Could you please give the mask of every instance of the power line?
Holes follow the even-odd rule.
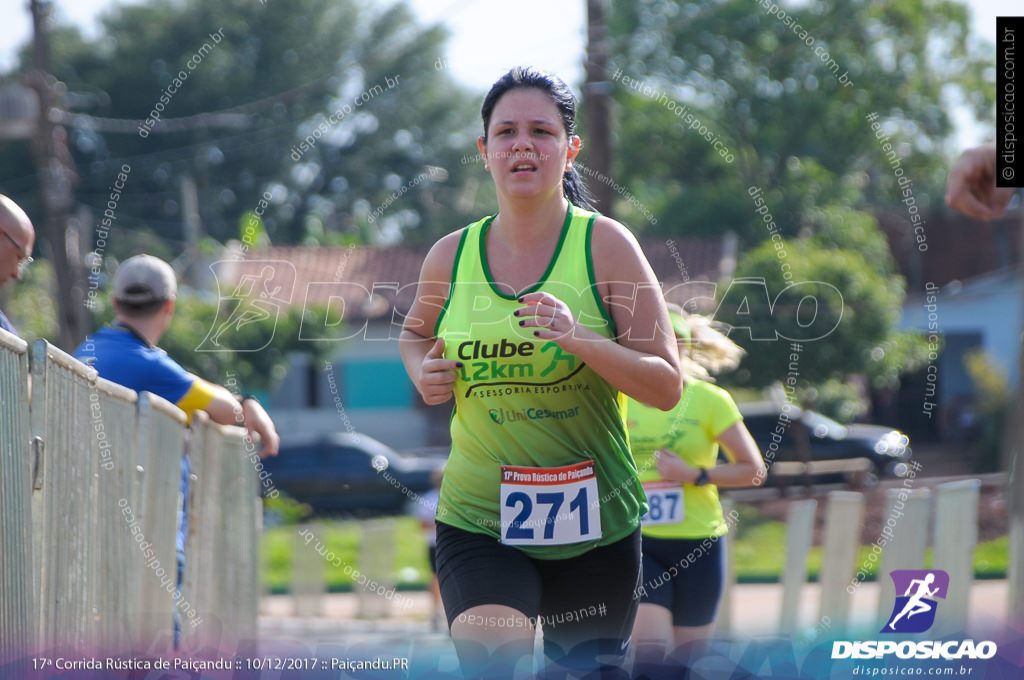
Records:
[[[248,126],[251,118],[250,114],[216,113],[202,113],[191,116],[159,120],[148,132],[173,133],[214,128],[243,128]],[[128,134],[137,133],[141,126],[142,120],[105,118],[55,109],[51,111],[50,118],[53,123],[69,127],[82,128],[100,132]]]
[[[259,100],[219,111],[207,112],[176,118],[161,118],[152,128],[148,128],[149,132],[174,133],[215,128],[244,128],[249,126],[254,115],[272,109],[275,105],[298,100],[322,88],[335,76],[326,76],[283,92],[272,95]],[[128,134],[136,133],[144,119],[126,119],[108,118],[67,112],[59,109],[53,109],[50,114],[51,122],[56,124],[105,132]]]

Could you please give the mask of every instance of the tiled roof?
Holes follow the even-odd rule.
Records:
[[[351,320],[379,317],[396,307],[403,314],[411,306],[422,263],[429,249],[428,245],[381,248],[363,246],[333,247],[280,246],[251,251],[244,260],[230,254],[216,265],[217,277],[222,287],[221,295],[260,295],[291,306],[344,305],[344,316]],[[641,239],[641,245],[659,279],[667,290],[675,290],[675,297],[686,294],[679,290],[678,284],[688,281],[718,281],[723,273],[724,238],[704,240],[684,239]]]
[[[709,296],[707,287],[684,285],[702,282],[716,283],[732,276],[735,265],[734,256],[727,253],[726,238],[711,239],[640,239],[641,246],[658,279],[662,284],[668,301],[684,305],[688,311],[709,313],[714,310],[713,293]]]
[[[911,290],[919,289],[928,281],[941,286],[954,280],[966,280],[1021,263],[1024,237],[1020,210],[1009,211],[1000,219],[989,221],[972,219],[950,209],[926,211],[916,233],[906,210],[891,209],[877,213],[879,224],[888,241],[899,271],[908,279],[908,285]]]

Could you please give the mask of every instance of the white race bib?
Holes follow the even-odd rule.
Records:
[[[683,487],[678,483],[666,481],[652,481],[643,483],[643,487],[648,500],[649,510],[641,519],[641,525],[646,526],[681,523],[685,517],[683,497]]]
[[[597,482],[593,461],[589,460],[578,464],[554,468],[503,466],[500,493],[501,542],[508,545],[555,546],[598,540],[602,536]]]

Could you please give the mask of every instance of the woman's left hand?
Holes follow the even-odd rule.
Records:
[[[522,296],[517,300],[525,306],[515,310],[514,315],[520,319],[520,327],[535,328],[534,335],[541,339],[554,341],[564,349],[571,351],[572,342],[586,338],[580,337],[587,334],[596,335],[588,329],[579,325],[568,305],[551,294],[543,292],[534,292]]]
[[[699,470],[685,462],[680,456],[670,450],[663,448],[655,451],[656,468],[660,476],[666,480],[681,483],[692,484],[699,475]]]

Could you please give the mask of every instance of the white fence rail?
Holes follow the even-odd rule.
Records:
[[[176,578],[177,511],[181,484],[181,455],[185,448],[185,416],[176,406],[153,394],[144,392],[139,395],[136,455],[136,473],[133,480],[131,507],[138,516],[150,554],[141,550],[135,555],[142,560],[142,568],[132,571],[133,589],[140,594],[139,609],[141,616],[136,629],[135,648],[152,650],[153,654],[166,651],[171,633],[166,623],[173,615],[175,604],[156,572],[157,565],[161,565]]]
[[[934,492],[922,488],[911,492],[894,489],[887,494],[887,517],[898,517],[877,558],[867,560],[878,567],[877,626],[882,626],[890,613],[895,596],[888,572],[894,569],[923,569],[928,536],[934,535],[933,568],[947,571],[950,576],[949,594],[936,619],[936,628],[946,633],[961,633],[966,625],[968,595],[973,581],[973,556],[977,538],[978,494],[980,483],[976,478],[937,485]],[[857,557],[864,498],[859,492],[835,491],[828,494],[823,535],[823,561],[818,580],[820,584],[819,621],[826,620],[835,634],[850,628],[850,594],[848,588],[858,568],[865,566]],[[783,576],[783,592],[779,631],[791,634],[800,627],[797,622],[800,593],[806,579],[806,556],[810,549],[816,501],[798,501],[790,507],[786,530],[787,560]],[[928,533],[932,516],[936,518],[934,534]],[[906,500],[895,506],[901,494]]]
[[[255,639],[260,592],[258,547],[262,516],[258,494],[258,480],[243,438],[245,430],[218,425],[209,421],[203,413],[197,413],[191,434],[191,479],[188,497],[188,531],[183,586],[182,638],[187,649],[219,641],[227,649],[233,649],[239,640]],[[191,615],[189,607],[196,610],[196,616]]]
[[[19,339],[0,330],[0,661],[22,658],[40,650],[75,649],[98,653],[145,652],[160,654],[172,650],[174,608],[181,614],[183,649],[224,640],[223,630],[253,638],[257,619],[260,512],[256,472],[246,452],[241,428],[213,426],[200,416],[189,445],[183,412],[154,394],[137,393],[97,377],[95,371],[41,339],[29,347]],[[192,462],[185,582],[178,595],[176,542],[183,456],[188,445]]]
[[[17,656],[30,647],[36,623],[32,563],[24,557],[31,554],[31,503],[32,469],[31,440],[29,435],[28,358],[26,342],[0,329],[0,443],[0,660]]]

